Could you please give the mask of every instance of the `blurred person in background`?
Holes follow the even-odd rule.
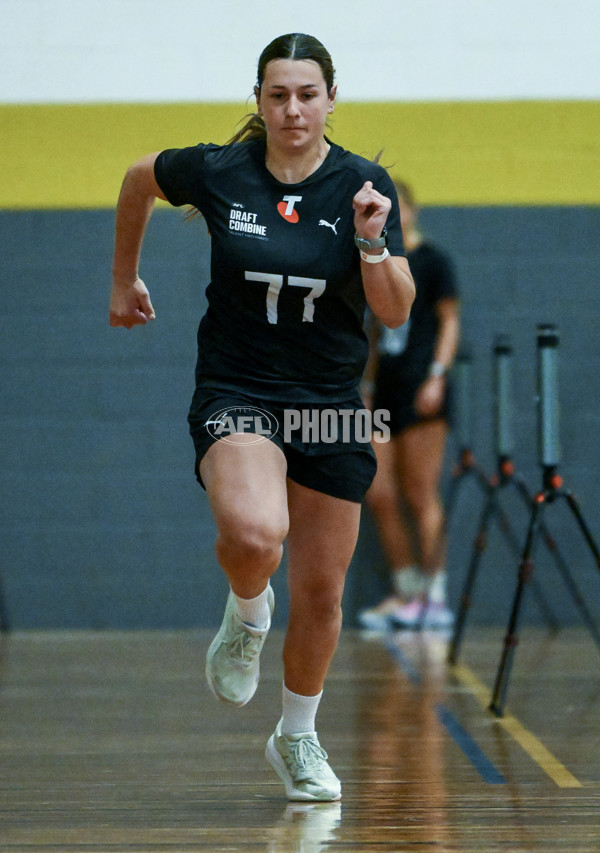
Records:
[[[378,464],[377,473],[365,499],[372,514],[391,575],[392,594],[375,606],[358,611],[359,626],[373,630],[433,628],[449,628],[455,619],[447,605],[445,520],[439,487],[449,426],[449,372],[457,352],[460,335],[459,303],[453,266],[448,256],[422,234],[418,227],[418,207],[411,188],[398,180],[395,185],[399,200],[403,235],[410,267],[416,286],[416,297],[409,320],[398,329],[385,328],[374,316],[370,317],[371,352],[362,386],[364,402],[375,410],[389,410],[391,439],[387,442],[373,442]]]

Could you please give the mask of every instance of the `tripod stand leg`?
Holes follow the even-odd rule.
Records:
[[[478,465],[472,451],[468,449],[462,449],[459,460],[455,465],[452,476],[442,501],[444,506],[445,524],[447,529],[450,520],[459,486],[464,479],[469,476],[474,476],[483,489],[487,491],[489,484],[485,474]]]
[[[559,630],[559,623],[548,603],[541,587],[537,582],[536,578],[532,575],[531,582],[531,586],[541,612],[550,631],[555,632]],[[521,553],[521,548],[514,532],[507,517],[499,505],[498,506],[497,513],[500,526],[504,536],[517,558],[519,558]],[[531,505],[531,497],[527,501],[528,509]]]
[[[600,631],[587,607],[582,595],[576,584],[569,567],[543,519],[540,523],[540,533],[546,549],[552,557],[556,566],[573,598],[575,603],[579,609],[583,619],[593,636],[596,643],[600,646]],[[530,507],[531,497],[525,483],[519,478],[515,478],[515,483],[524,502]],[[556,630],[560,626],[556,622]],[[568,499],[567,494],[564,496]]]
[[[553,553],[557,567],[562,575],[565,584],[569,590],[581,614],[583,620],[591,634],[596,644],[600,647],[600,630],[571,574],[560,553],[556,544],[548,532],[543,527],[548,549]],[[570,491],[566,491],[558,493],[565,498],[596,561],[598,568],[600,568],[600,553],[593,537],[582,515],[578,502]]]
[[[445,496],[443,500],[445,520],[445,524],[447,528],[451,516],[460,483],[467,473],[462,467],[457,466],[457,470],[453,473],[452,478],[449,482]]]
[[[530,580],[533,569],[532,555],[539,522],[539,517],[546,497],[543,493],[533,504],[532,514],[519,568],[518,582],[514,598],[508,627],[505,637],[503,650],[497,673],[492,699],[489,708],[498,717],[503,716],[505,700],[513,661],[515,648],[518,643],[517,632],[521,603],[526,583]]]
[[[497,502],[496,489],[490,485],[489,495],[483,509],[473,545],[471,558],[460,601],[460,605],[453,634],[448,653],[448,661],[451,665],[456,663],[468,612],[471,602],[471,596],[479,569],[481,559],[487,545],[487,533],[488,527]]]
[[[590,611],[583,596],[572,575],[569,568],[561,554],[556,543],[545,526],[541,525],[540,530],[544,537],[547,548],[553,556],[557,568],[562,577],[564,583],[571,595],[575,604],[579,610],[583,621],[592,636],[596,644],[600,649],[600,629]]]
[[[600,570],[600,552],[592,535],[583,517],[577,501],[570,491],[565,491],[564,495],[569,505],[586,540],[588,545],[594,556],[598,567]]]

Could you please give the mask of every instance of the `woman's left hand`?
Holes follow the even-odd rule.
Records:
[[[414,404],[414,408],[417,414],[423,417],[433,417],[439,412],[443,404],[445,388],[445,378],[442,376],[431,376],[425,380],[419,388],[415,397]]]
[[[371,181],[367,181],[357,193],[353,199],[355,232],[358,236],[369,240],[378,239],[381,235],[391,208],[391,200],[375,190]]]

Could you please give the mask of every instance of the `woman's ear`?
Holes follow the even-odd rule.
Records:
[[[328,109],[328,113],[332,113],[334,110],[335,102],[337,95],[337,84],[332,87],[332,88],[329,94],[329,99],[330,103]]]
[[[254,94],[256,101],[257,107],[257,111],[259,115],[262,115],[262,113],[260,105],[260,90],[259,88],[256,84],[254,87]]]

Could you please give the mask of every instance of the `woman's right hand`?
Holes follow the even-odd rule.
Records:
[[[446,384],[446,380],[444,376],[429,376],[422,384],[419,388],[415,397],[414,404],[414,408],[417,414],[422,417],[433,417],[438,414],[441,409],[443,404]]]
[[[131,283],[124,284],[114,281],[111,294],[110,307],[110,325],[114,327],[122,326],[129,329],[136,325],[144,325],[155,318],[155,314],[148,291],[143,281],[138,277]]]

